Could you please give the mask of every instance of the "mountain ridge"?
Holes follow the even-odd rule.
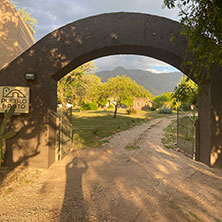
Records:
[[[154,96],[159,95],[165,92],[172,92],[177,84],[178,84],[183,76],[184,75],[180,72],[162,73],[158,73],[158,74],[148,71],[137,69],[126,69],[122,67],[118,66],[120,67],[117,67],[112,70],[105,70],[98,72],[96,72],[96,75],[100,78],[102,82],[105,82],[110,78],[114,77],[118,75],[120,76],[125,75],[129,77],[135,81],[140,85],[141,85],[146,89],[150,91]]]

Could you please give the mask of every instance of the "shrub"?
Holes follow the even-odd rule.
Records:
[[[153,106],[150,108],[152,112],[153,111],[154,111],[158,108],[155,106]]]
[[[168,105],[163,105],[159,111],[159,113],[166,114],[172,114],[172,107],[166,106]]]
[[[153,106],[154,106],[158,109],[160,109],[164,104],[170,100],[169,96],[165,93],[162,94],[162,95],[154,97],[153,102]]]
[[[113,109],[114,108],[112,104],[111,104],[106,108],[111,109]]]
[[[132,108],[130,108],[127,110],[127,114],[130,115],[135,115],[136,114],[136,110]]]
[[[98,109],[98,105],[95,103],[85,103],[87,104],[83,104],[82,109],[85,110],[97,110]]]

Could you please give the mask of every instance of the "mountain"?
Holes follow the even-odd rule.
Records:
[[[120,76],[125,75],[136,81],[139,85],[141,85],[146,89],[150,91],[154,96],[159,95],[163,93],[164,92],[172,92],[177,84],[179,83],[183,75],[181,72],[162,73],[158,74],[147,71],[132,69],[129,70],[122,67],[117,67],[113,70],[108,70],[97,72],[96,75],[100,78],[102,82],[106,82],[108,78],[114,77],[118,75]]]

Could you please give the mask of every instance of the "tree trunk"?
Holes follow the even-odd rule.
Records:
[[[115,105],[114,117],[112,118],[116,118],[118,106],[118,105],[119,104]]]

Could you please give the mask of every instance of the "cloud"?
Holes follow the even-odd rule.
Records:
[[[117,55],[113,56],[109,56],[101,58],[94,60],[95,64],[98,68],[98,70],[111,70],[118,66],[125,67],[123,68],[130,69],[146,69],[151,68],[150,64],[149,63],[150,58],[148,57],[143,56],[127,55]]]
[[[178,20],[178,10],[170,10],[162,8],[163,0],[136,0],[138,1],[132,0],[81,0],[37,0],[39,1],[23,0],[21,1],[17,0],[17,4],[19,8],[25,7],[30,12],[32,16],[36,18],[38,22],[36,30],[35,39],[36,41],[43,37],[47,34],[60,27],[68,23],[87,17],[94,15],[103,13],[124,11],[129,12],[136,12],[152,14],[163,16],[170,18],[174,20]],[[96,60],[96,64],[100,70],[105,69],[112,69],[118,66],[122,66],[126,68],[133,69],[144,69],[142,70],[154,69],[158,71],[154,66],[166,66],[161,61],[150,59],[152,58],[141,56],[111,56],[109,57],[103,58]]]
[[[120,66],[125,68],[126,69],[140,69],[150,71],[155,73],[168,72],[178,72],[178,70],[170,65],[159,60],[144,56],[132,55],[116,55],[114,56],[109,56],[101,58],[94,60],[95,64],[98,68],[98,71],[105,70],[112,70],[116,67]]]
[[[126,11],[133,12],[138,12],[152,14],[163,16],[176,20],[178,19],[178,10],[170,10],[166,8],[164,9],[162,8],[163,0],[147,1],[149,0],[112,0],[114,1],[106,0],[82,0],[84,1],[76,0],[42,0],[34,1],[26,0],[20,1],[18,0],[17,4],[19,8],[26,7],[32,14],[32,16],[36,18],[38,22],[37,28],[37,32],[35,36],[36,40],[40,39],[45,35],[57,28],[66,24],[73,21],[90,16],[103,13],[112,12]]]

